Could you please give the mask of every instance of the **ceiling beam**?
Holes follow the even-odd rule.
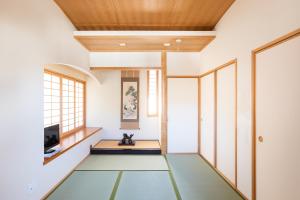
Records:
[[[216,32],[212,31],[144,31],[99,31],[74,31],[74,38],[84,46],[84,47],[91,52],[159,52],[163,50],[171,52],[200,52],[204,48],[212,41],[216,38]]]
[[[122,70],[147,70],[156,69],[158,70],[162,68],[160,66],[156,66],[142,67],[143,66],[139,67],[138,66],[134,67],[103,67],[97,66],[99,67],[90,67],[90,70],[93,71],[107,71]]]
[[[216,31],[73,31],[73,35],[76,36],[216,36]]]
[[[161,75],[161,99],[162,103],[161,114],[161,147],[162,153],[163,155],[167,154],[168,140],[168,113],[168,91],[167,86],[168,88],[167,82],[168,84],[167,75],[167,53],[165,50],[161,52],[161,64],[162,68]]]

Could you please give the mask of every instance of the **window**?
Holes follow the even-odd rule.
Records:
[[[159,100],[158,102],[159,97],[158,93],[159,87],[159,70],[151,70],[147,71],[147,96],[148,101],[147,110],[148,116],[158,116],[158,106]]]
[[[44,72],[44,127],[50,126],[56,124],[60,124],[62,134],[69,133],[78,128],[83,127],[85,123],[84,120],[84,101],[85,83],[81,81],[68,77],[64,75],[52,72],[48,70]]]
[[[47,127],[56,124],[60,123],[60,81],[61,81],[59,77],[55,75],[47,73],[45,73],[44,76],[44,127]]]

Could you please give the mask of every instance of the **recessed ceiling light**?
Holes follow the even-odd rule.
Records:
[[[166,43],[162,44],[166,47],[168,47],[172,45],[169,43]]]
[[[120,43],[119,46],[124,47],[126,46],[126,43]]]
[[[183,41],[180,39],[176,39],[176,43],[181,43]]]

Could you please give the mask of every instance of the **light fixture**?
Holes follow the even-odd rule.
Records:
[[[166,47],[168,47],[172,45],[169,43],[166,43],[162,44]]]
[[[181,43],[183,41],[180,39],[176,39],[176,43]]]
[[[121,47],[125,47],[126,45],[126,43],[120,43],[119,46]]]

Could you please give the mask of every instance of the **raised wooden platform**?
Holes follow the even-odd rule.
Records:
[[[161,154],[161,150],[159,141],[157,140],[135,140],[135,145],[133,146],[123,146],[118,145],[119,141],[120,140],[102,140],[93,147],[91,147],[91,151],[90,149],[91,154]]]

